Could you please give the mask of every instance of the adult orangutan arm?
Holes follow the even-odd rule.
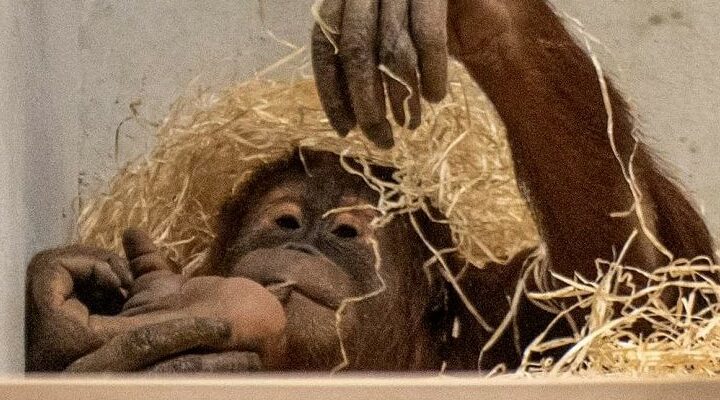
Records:
[[[444,15],[444,2],[406,1],[404,26],[383,23],[390,18],[385,7],[371,7],[371,0],[345,0],[344,7],[334,5],[342,14],[325,9],[324,20],[333,21],[336,34],[317,29],[314,38],[314,61],[319,90],[332,122],[339,114],[346,120],[358,119],[365,133],[377,143],[377,131],[362,124],[370,108],[385,109],[382,97],[373,97],[359,90],[358,71],[366,71],[384,60],[392,59],[395,72],[413,69],[415,58],[406,55],[423,53],[423,48],[440,48],[422,37],[448,38],[450,53],[464,64],[495,105],[507,128],[519,184],[531,207],[548,251],[548,260],[554,271],[566,275],[576,272],[591,275],[595,272],[594,262],[597,258],[614,259],[636,229],[641,232],[625,257],[625,262],[649,269],[668,262],[668,257],[712,256],[713,245],[705,223],[681,190],[660,172],[647,149],[634,140],[632,119],[622,98],[607,79],[602,76],[589,56],[577,45],[545,0],[452,0],[447,3],[447,35],[438,19],[421,18],[413,11],[426,6],[424,15]],[[419,67],[422,94],[426,88],[444,89],[444,73],[427,74]],[[352,98],[341,112],[327,105],[330,98]],[[321,46],[332,38],[339,47],[339,56],[334,56]],[[337,80],[327,81],[324,73],[332,63]],[[409,92],[387,85],[391,98]],[[629,179],[635,179],[635,193],[631,189]],[[406,35],[415,46],[408,49]],[[413,85],[417,82],[409,77],[405,82]],[[361,2],[366,8],[354,8]],[[356,26],[364,27],[359,35]]]
[[[633,138],[633,121],[625,103],[610,81],[602,75],[590,57],[577,45],[545,0],[520,0],[486,1],[452,0],[448,20],[451,53],[462,62],[493,102],[506,126],[519,183],[533,210],[547,248],[551,268],[558,273],[571,276],[576,271],[592,277],[596,258],[613,260],[636,228],[641,232],[624,261],[648,269],[667,263],[670,255],[677,257],[713,256],[713,244],[705,223],[680,189],[661,173],[648,150]],[[626,178],[635,179],[636,185],[634,195]],[[655,248],[654,238],[667,249]],[[643,214],[643,221],[639,220],[637,210]]]

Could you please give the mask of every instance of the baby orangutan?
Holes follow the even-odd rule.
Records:
[[[189,278],[176,274],[145,235],[132,229],[125,233],[124,244],[134,280],[128,275],[121,259],[101,250],[77,246],[41,253],[33,261],[28,272],[28,370],[111,371],[214,371],[269,369],[296,370],[328,370],[343,362],[340,339],[345,347],[351,369],[423,369],[440,367],[440,347],[446,328],[441,312],[446,291],[436,272],[423,273],[422,264],[432,256],[406,219],[400,218],[378,230],[371,226],[378,195],[361,178],[344,171],[336,154],[311,152],[297,153],[256,173],[243,192],[231,199],[221,211],[218,237],[208,261],[198,274],[207,276]],[[362,297],[386,284],[388,288],[370,299],[348,306],[337,326],[335,316],[345,299]],[[448,230],[439,228],[432,238],[445,248],[450,244]],[[374,168],[380,178],[390,179],[390,169]],[[422,224],[432,233],[431,222],[421,217]],[[109,309],[114,304],[122,305],[120,311]],[[128,289],[127,300],[123,299],[122,288]],[[377,261],[374,242],[381,257]]]

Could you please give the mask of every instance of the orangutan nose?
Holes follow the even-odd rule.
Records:
[[[290,242],[283,245],[282,248],[288,250],[298,251],[306,254],[314,256],[319,256],[323,254],[315,247],[311,245],[292,242]]]

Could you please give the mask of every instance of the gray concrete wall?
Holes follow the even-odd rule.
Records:
[[[720,35],[720,2],[713,0],[616,0],[597,2],[580,2],[572,0],[552,0],[559,10],[563,10],[583,21],[588,31],[598,38],[609,50],[604,52],[596,45],[607,68],[613,71],[616,82],[635,106],[647,142],[656,148],[662,156],[676,167],[676,174],[697,199],[716,237],[720,237],[720,158],[718,152],[720,141]]]
[[[0,367],[4,371],[11,369],[16,370],[22,357],[18,354],[22,346],[22,334],[21,330],[22,312],[20,297],[23,283],[21,272],[27,246],[26,230],[28,215],[24,200],[24,184],[22,174],[25,163],[22,153],[25,147],[23,133],[26,122],[20,105],[13,101],[19,93],[23,91],[23,77],[17,73],[17,65],[18,49],[13,45],[16,29],[14,23],[19,16],[15,14],[16,10],[3,1],[0,5],[0,42],[2,46],[0,53],[0,244],[0,306]]]
[[[0,372],[22,370],[22,278],[24,266],[33,252],[65,242],[74,213],[73,198],[110,176],[118,166],[144,152],[152,141],[138,125],[126,124],[121,128],[119,158],[115,158],[115,130],[123,119],[130,115],[129,104],[139,102],[142,115],[154,121],[163,117],[171,101],[200,73],[226,84],[234,77],[245,77],[290,51],[269,34],[299,44],[306,44],[310,20],[308,9],[313,0],[218,0],[203,2],[191,0],[86,0],[26,1],[0,0],[0,227]],[[715,234],[720,233],[720,197],[715,193],[720,184],[720,163],[715,155],[720,145],[717,129],[720,82],[717,66],[720,55],[720,28],[715,23],[720,17],[720,3],[709,0],[615,0],[600,2],[554,1],[557,5],[583,20],[590,31],[606,44],[613,56],[602,55],[624,90],[630,95],[642,118],[647,136],[679,169],[680,178],[697,194]]]

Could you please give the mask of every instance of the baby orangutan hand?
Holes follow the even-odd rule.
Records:
[[[275,296],[255,282],[240,278],[203,277],[189,278],[173,272],[171,264],[163,257],[147,235],[137,230],[127,230],[123,242],[134,279],[122,310],[114,315],[85,314],[84,332],[95,340],[82,357],[72,362],[66,370],[73,372],[125,372],[147,370],[158,372],[202,372],[247,371],[271,368],[284,351],[285,316],[283,308]],[[60,336],[72,333],[58,329],[55,333]]]
[[[321,101],[333,127],[344,136],[358,123],[368,138],[381,148],[390,148],[394,144],[391,127],[386,118],[385,96],[383,86],[385,81],[394,119],[401,125],[414,129],[420,124],[420,93],[428,101],[439,102],[446,94],[448,59],[446,25],[447,4],[446,0],[323,0],[314,10],[317,22],[313,32],[312,48],[314,72]]]

